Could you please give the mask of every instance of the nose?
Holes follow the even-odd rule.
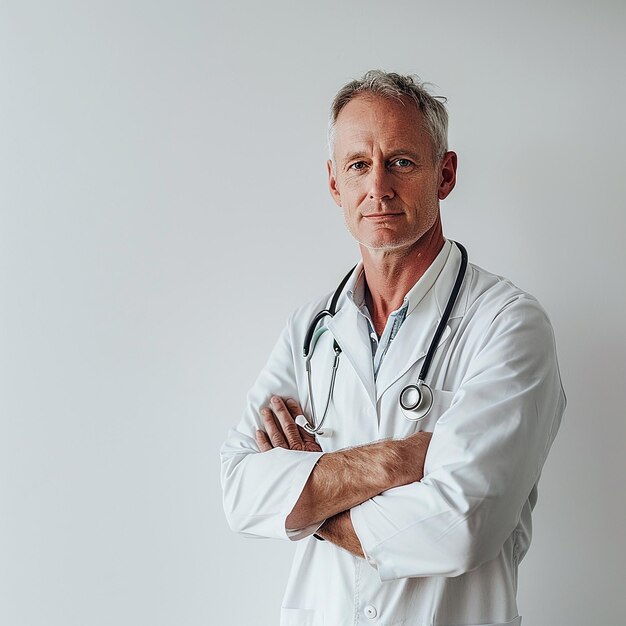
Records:
[[[390,199],[394,197],[395,193],[392,186],[391,174],[383,164],[375,164],[372,168],[369,183],[369,195],[370,199],[375,200]]]

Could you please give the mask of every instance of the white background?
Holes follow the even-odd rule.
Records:
[[[569,407],[541,482],[534,543],[521,568],[519,600],[525,626],[616,626],[624,624],[625,498],[625,271],[624,74],[626,12],[622,1],[303,2],[115,1],[0,1],[0,624],[4,626],[275,625],[293,546],[280,542],[247,540],[229,532],[221,510],[218,450],[229,426],[238,421],[244,398],[292,308],[334,287],[358,254],[325,187],[326,115],[333,94],[345,82],[371,68],[417,73],[450,99],[451,145],[459,154],[459,185],[442,207],[446,235],[464,242],[474,262],[509,278],[539,298],[553,319]]]

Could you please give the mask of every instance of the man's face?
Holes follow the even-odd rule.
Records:
[[[411,246],[433,227],[439,216],[439,201],[449,194],[455,184],[456,154],[449,152],[435,163],[432,141],[423,124],[422,114],[411,101],[403,102],[370,95],[361,95],[350,101],[340,112],[335,125],[334,164],[328,162],[330,191],[337,204],[342,207],[348,229],[358,242],[370,250],[392,250]]]

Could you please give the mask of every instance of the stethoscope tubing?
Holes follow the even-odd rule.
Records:
[[[465,276],[468,263],[468,256],[465,247],[458,242],[454,242],[461,252],[461,261],[454,284],[444,311],[436,329],[430,344],[416,383],[405,386],[400,393],[399,401],[402,411],[406,418],[412,421],[419,421],[423,419],[429,414],[433,404],[433,391],[425,381],[435,354],[442,336],[448,323],[459,294]],[[328,395],[322,416],[318,423],[315,407],[312,387],[311,362],[316,343],[327,328],[317,329],[318,324],[326,317],[334,317],[339,298],[344,288],[356,267],[355,265],[344,277],[334,293],[329,307],[318,312],[310,323],[305,336],[303,347],[303,356],[306,360],[307,385],[311,406],[311,421],[307,421],[304,427],[309,433],[323,435],[322,427],[326,419],[334,389],[339,360],[342,350],[336,340],[332,341],[335,354]],[[416,394],[417,399],[409,403],[407,399],[412,393]]]
[[[459,294],[465,275],[468,262],[468,257],[467,252],[464,246],[458,242],[454,242],[461,252],[461,261],[454,285],[440,321],[434,334],[427,352],[425,360],[418,376],[418,381],[424,382],[430,368],[431,363],[445,329],[448,323]]]
[[[318,312],[310,324],[305,335],[303,347],[303,356],[306,360],[307,384],[311,407],[311,411],[312,423],[307,421],[303,426],[310,434],[321,434],[321,430],[326,418],[334,389],[336,376],[340,355],[342,351],[336,340],[333,341],[333,349],[335,353],[329,391],[322,416],[318,423],[317,420],[312,387],[311,366],[311,360],[317,341],[327,328],[320,329],[316,331],[318,323],[326,317],[334,317],[337,305],[340,295],[356,267],[356,264],[344,277],[334,293],[329,307]]]

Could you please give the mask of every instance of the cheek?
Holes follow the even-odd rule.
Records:
[[[438,195],[438,188],[436,185],[436,181],[422,181],[421,184],[417,182],[416,186],[419,190],[419,192],[415,194],[415,188],[407,190],[409,195],[404,197],[408,199],[411,198],[412,202],[409,200],[419,213],[426,215],[430,215],[437,212],[439,204]]]
[[[438,205],[436,201],[430,198],[428,198],[426,202],[421,206],[420,213],[421,222],[425,224],[429,227],[433,224],[438,214]]]
[[[361,203],[363,199],[363,195],[355,185],[346,185],[342,188],[341,199],[341,205],[346,213],[355,211]]]
[[[347,197],[354,197],[358,196],[361,185],[360,185],[358,180],[350,179],[347,179],[342,186],[342,195],[345,195]]]

